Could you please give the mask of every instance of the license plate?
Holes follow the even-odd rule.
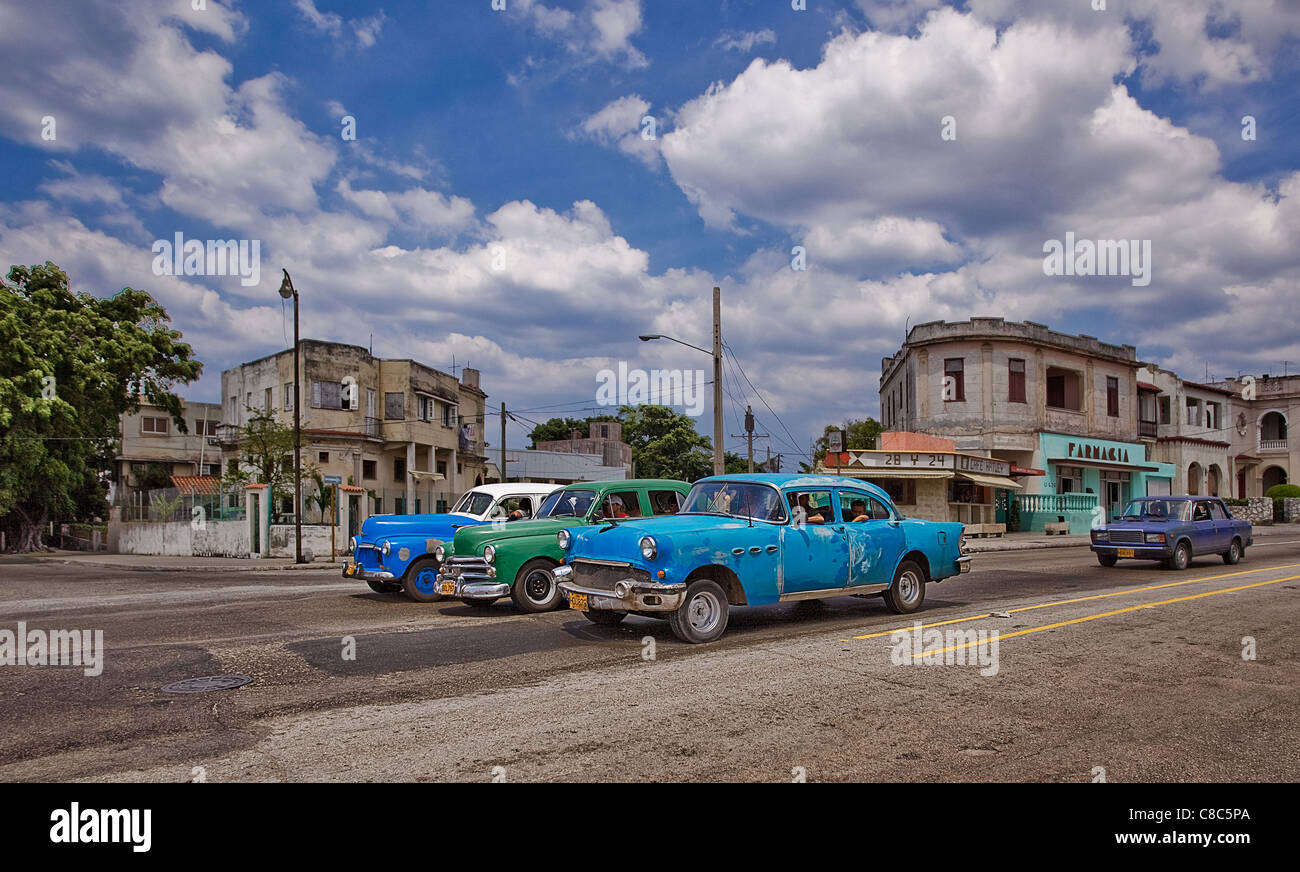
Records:
[[[354,576],[357,568],[357,564],[353,563],[349,563],[345,569],[345,575],[350,576],[348,577]]]
[[[585,611],[589,610],[588,596],[584,594],[574,593],[570,593],[568,596],[569,607],[572,609]]]
[[[1124,558],[1132,558],[1136,555],[1134,549],[1128,548],[1117,549],[1117,557]]]
[[[455,581],[442,581],[439,585],[439,593],[442,595],[454,595],[455,591]]]

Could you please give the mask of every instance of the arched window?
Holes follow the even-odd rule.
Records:
[[[1194,496],[1200,494],[1200,488],[1202,476],[1202,468],[1199,463],[1194,462],[1188,467],[1187,478],[1187,493]]]

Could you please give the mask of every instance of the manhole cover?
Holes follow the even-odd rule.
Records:
[[[232,689],[252,682],[251,676],[237,675],[216,675],[183,680],[166,685],[162,688],[162,692],[175,693],[200,693]]]

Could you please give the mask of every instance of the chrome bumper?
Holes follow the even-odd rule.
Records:
[[[960,573],[965,573],[971,570],[972,556],[960,556],[957,560]]]
[[[641,581],[629,578],[617,583],[615,591],[585,587],[564,579],[572,576],[572,567],[563,565],[553,570],[553,575],[562,594],[568,601],[570,594],[586,595],[590,610],[607,610],[633,612],[669,612],[678,610],[683,604],[687,585],[683,583],[665,584]]]
[[[396,577],[393,572],[381,571],[366,571],[359,564],[353,563],[348,563],[343,567],[342,576],[346,578],[365,581],[393,581]]]
[[[441,568],[437,578],[439,593],[444,596],[459,598],[503,597],[510,594],[510,585],[496,580],[496,569],[480,559],[451,557]],[[447,584],[454,585],[450,591],[444,590]]]

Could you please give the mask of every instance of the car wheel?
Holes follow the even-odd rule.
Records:
[[[1107,568],[1116,566],[1117,561],[1117,556],[1113,554],[1106,554],[1098,552],[1096,556],[1100,565]]]
[[[402,590],[402,585],[394,582],[384,582],[367,580],[367,584],[371,590],[377,593],[386,594],[397,593]]]
[[[1240,541],[1234,537],[1229,548],[1222,556],[1224,563],[1230,565],[1235,565],[1241,560],[1242,552]]]
[[[528,613],[536,613],[554,610],[559,607],[562,601],[561,593],[552,575],[553,565],[545,559],[534,559],[524,564],[517,576],[511,592],[512,600],[521,611]]]
[[[603,610],[585,610],[581,612],[585,618],[593,623],[600,625],[616,625],[622,623],[628,613],[619,611]]]
[[[407,571],[402,583],[402,588],[409,598],[418,602],[438,602],[443,598],[437,591],[437,576],[439,565],[437,561],[431,558],[422,558],[413,562]]]
[[[915,561],[905,560],[897,568],[893,582],[884,594],[884,600],[891,611],[898,614],[912,613],[919,609],[923,603],[925,594],[926,573]]]
[[[688,586],[682,606],[669,614],[669,621],[673,634],[683,641],[694,644],[700,644],[714,641],[722,635],[726,628],[729,617],[729,606],[725,593],[719,585],[708,579],[699,579]]]
[[[1190,562],[1191,556],[1191,550],[1189,545],[1185,540],[1177,544],[1173,553],[1167,564],[1170,570],[1181,571],[1186,569]]]

